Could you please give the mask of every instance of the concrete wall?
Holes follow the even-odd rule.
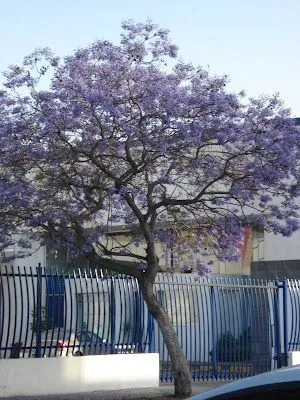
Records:
[[[41,246],[39,242],[32,241],[31,244],[30,254],[21,258],[17,256],[22,250],[18,245],[18,240],[22,239],[26,239],[26,235],[19,234],[15,236],[15,243],[4,251],[0,260],[0,269],[7,265],[15,268],[19,267],[24,268],[37,267],[39,263],[44,267],[48,267],[47,262],[53,267],[66,267],[65,255],[63,249],[59,249],[57,256],[57,260],[49,260],[47,254],[46,246]],[[199,254],[195,254],[191,246],[188,246],[188,243],[183,243],[181,247],[174,251],[165,244],[157,240],[156,243],[156,249],[160,262],[160,266],[162,270],[168,270],[173,262],[173,270],[180,272],[183,264],[191,264],[195,266],[196,261],[199,257]],[[212,272],[216,274],[231,274],[245,275],[249,273],[250,262],[245,266],[241,257],[237,262],[220,262],[217,258],[212,254],[201,258],[205,261],[213,261]],[[114,236],[108,237],[108,247],[113,247],[117,245],[128,246],[129,250],[138,255],[145,256],[145,243],[142,241],[137,244],[132,243],[132,238],[128,232],[117,232]],[[118,257],[122,260],[127,260],[132,261],[131,257]],[[77,265],[74,259],[76,266],[86,267],[88,265]],[[209,250],[203,249],[204,253]],[[83,261],[78,260],[81,264]],[[125,225],[121,228],[125,229]]]
[[[284,237],[279,234],[276,235],[272,233],[265,232],[264,243],[264,260],[267,261],[290,260],[300,260],[300,231],[296,231],[292,236],[288,237]]]
[[[169,270],[172,263],[171,259],[173,258],[173,271],[181,272],[181,269],[184,264],[190,264],[195,266],[197,258],[202,258],[205,262],[213,261],[212,272],[216,274],[230,274],[245,275],[250,273],[250,260],[247,265],[243,265],[242,255],[237,262],[223,262],[217,259],[215,255],[211,254],[207,256],[200,256],[194,252],[192,247],[186,242],[181,245],[181,250],[179,247],[174,251],[165,244],[157,240],[156,245],[157,256],[159,257],[159,265],[162,270],[165,271]],[[125,247],[130,243],[132,238],[128,235],[122,234],[121,232],[109,238],[110,243],[107,247],[112,247],[121,245]],[[145,248],[145,244],[142,240],[138,245],[132,244],[127,247],[132,252],[142,256],[146,256]],[[122,260],[132,261],[131,257],[118,257]],[[203,249],[203,252],[210,252],[206,249]]]
[[[23,395],[45,395],[90,392],[100,390],[115,390],[133,388],[158,387],[159,383],[159,355],[154,353],[149,354],[127,354],[75,357],[63,357],[40,359],[36,359],[0,360],[0,396],[5,397]]]
[[[271,280],[278,279],[283,280],[287,278],[290,279],[300,279],[300,259],[296,260],[285,260],[269,261],[265,261],[253,262],[251,268],[251,275],[253,278],[257,278]]]
[[[17,257],[23,250],[18,244],[18,240],[23,239],[21,238],[26,238],[26,235],[16,234],[15,237],[15,243],[5,250],[2,255],[3,256],[1,260],[0,265],[1,266],[7,265],[17,267],[17,266],[24,267],[36,267],[40,262],[44,266],[46,261],[46,257],[45,246],[41,246],[39,242],[35,241],[31,241],[31,249],[28,250],[29,255],[22,257]]]
[[[299,365],[300,363],[300,351],[295,351],[293,352],[288,352],[288,366],[292,366]]]

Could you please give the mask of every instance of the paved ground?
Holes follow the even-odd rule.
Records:
[[[111,391],[100,391],[89,393],[43,396],[23,396],[13,397],[14,400],[77,400],[135,400],[158,399],[162,400],[166,399],[171,400],[174,394],[174,389],[173,385],[164,384],[158,388],[140,389],[131,389]],[[225,383],[224,381],[217,381],[213,382],[201,382],[193,384],[193,394],[199,393],[208,390]],[[0,396],[0,399],[12,399],[12,397],[6,398]]]

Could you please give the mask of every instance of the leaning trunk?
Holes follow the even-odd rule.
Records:
[[[175,393],[175,397],[186,397],[191,395],[192,391],[192,381],[189,367],[180,345],[177,335],[167,312],[157,300],[153,292],[153,284],[146,280],[142,280],[139,284],[149,311],[155,320],[156,320],[161,331],[167,348],[169,353],[172,365],[172,371],[174,375]]]

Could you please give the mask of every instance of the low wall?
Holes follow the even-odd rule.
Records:
[[[288,366],[300,365],[300,351],[294,351],[292,352],[288,352]]]
[[[156,353],[149,353],[145,354],[123,354],[92,356],[74,357],[61,357],[34,359],[4,359],[0,360],[0,396],[5,397],[21,395],[44,395],[86,392],[101,390],[113,390],[133,388],[158,387],[159,383],[159,355]]]

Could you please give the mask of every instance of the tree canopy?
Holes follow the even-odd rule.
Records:
[[[235,250],[241,238],[241,225],[252,222],[289,236],[298,226],[295,199],[298,194],[299,133],[295,128],[288,110],[284,109],[278,96],[246,99],[244,93],[234,94],[226,91],[227,77],[213,76],[206,70],[178,60],[176,47],[169,39],[168,32],[149,21],[143,24],[127,21],[122,24],[123,31],[119,45],[101,39],[61,60],[48,49],[37,50],[25,58],[22,66],[11,66],[6,73],[5,90],[1,92],[0,136],[1,144],[1,233],[5,245],[11,229],[24,226],[32,227],[31,232],[47,242],[67,246],[77,254],[91,251],[92,246],[97,248],[97,252],[110,256],[136,256],[124,246],[107,247],[105,237],[115,224],[137,227],[135,241],[153,235],[169,244],[178,241],[181,232],[193,229],[197,236],[193,243],[193,252],[208,246],[222,258],[236,257]],[[138,259],[147,263],[147,256],[138,255]],[[172,69],[167,58],[176,59]]]

